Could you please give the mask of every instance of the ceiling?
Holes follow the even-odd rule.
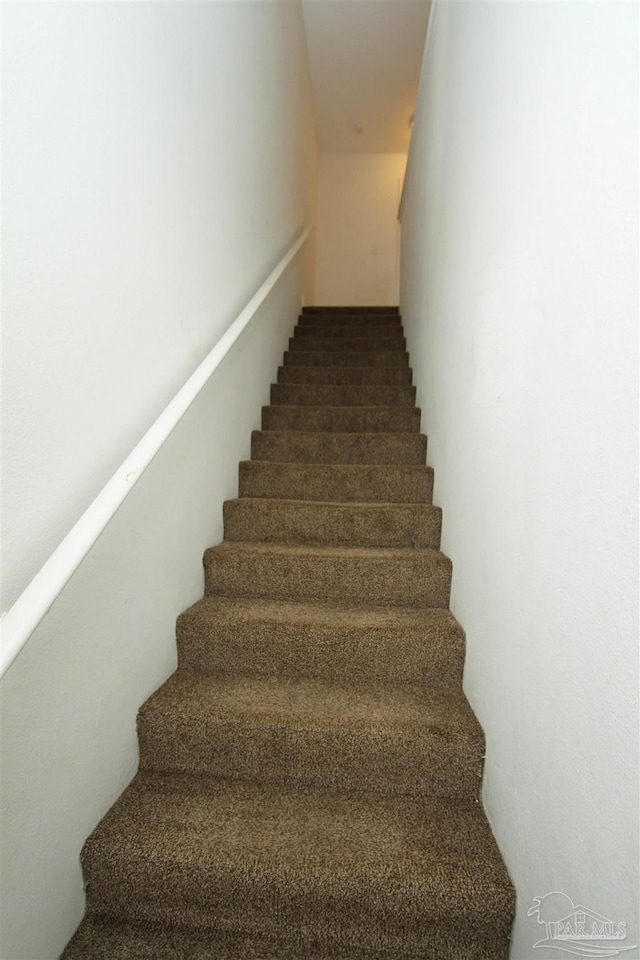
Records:
[[[427,26],[430,0],[302,0],[314,96],[320,153],[407,152],[410,138],[410,119],[414,110]]]

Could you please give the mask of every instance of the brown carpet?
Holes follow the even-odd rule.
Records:
[[[177,620],[179,669],[139,711],[140,769],[135,779],[88,839],[81,855],[87,891],[87,915],[62,957],[66,960],[453,960],[506,960],[515,896],[478,798],[484,747],[483,734],[461,690],[465,635],[448,610],[452,564],[439,550],[441,513],[431,502],[433,482],[397,308],[305,308],[252,442],[252,460],[240,465],[239,499],[224,504],[225,541],[205,551],[205,597]]]

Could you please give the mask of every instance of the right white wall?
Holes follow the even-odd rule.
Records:
[[[559,956],[555,947],[533,947],[546,933],[535,917],[526,915],[534,899],[556,890],[613,921],[627,923],[626,947],[638,944],[638,482],[638,6],[630,3],[438,3],[430,26],[403,203],[401,304],[436,484],[435,499],[444,509],[443,549],[455,562],[451,608],[468,633],[465,690],[488,738],[482,799],[519,895],[511,960]]]

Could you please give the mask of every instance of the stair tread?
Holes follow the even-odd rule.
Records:
[[[229,541],[209,548],[204,553],[205,591],[208,595],[238,595],[279,599],[314,600],[318,599],[369,605],[373,602],[389,603],[394,606],[448,606],[450,592],[452,563],[444,554],[433,548],[314,545]]]
[[[260,597],[285,600],[332,600],[368,606],[373,602],[388,603],[394,606],[448,607],[451,584],[451,561],[441,552],[432,548],[312,545],[227,541],[207,549],[204,555],[205,593],[211,595]]]
[[[322,305],[304,306],[302,309],[302,315],[332,314],[331,315],[343,313],[348,314],[399,315],[399,306],[395,305],[383,306],[385,305],[369,305],[355,306],[335,305]]]
[[[261,622],[267,620],[292,625],[302,630],[311,624],[327,629],[355,626],[362,629],[386,632],[390,630],[414,630],[426,634],[432,629],[445,629],[454,631],[463,637],[463,630],[448,609],[440,608],[390,607],[386,605],[355,606],[345,603],[334,602],[255,599],[251,598],[210,596],[202,598],[180,615],[179,622],[198,621],[219,622],[221,618],[239,619],[248,622]]]
[[[418,433],[420,429],[421,412],[418,407],[406,405],[353,405],[347,406],[308,404],[272,404],[262,408],[262,428],[268,430],[280,430],[331,434],[352,433]]]
[[[348,327],[354,325],[363,325],[370,326],[374,329],[402,329],[402,322],[399,315],[371,314],[353,314],[315,315],[303,314],[298,317],[298,325],[315,329],[325,327]]]
[[[329,431],[261,430],[252,432],[251,445],[252,458],[263,461],[323,463],[328,464],[350,463],[363,464],[410,464],[423,465],[426,459],[427,438],[417,430],[413,433],[381,431],[377,433],[354,432],[348,433]]]
[[[354,413],[361,414],[369,411],[378,412],[393,412],[400,411],[404,414],[408,411],[420,413],[420,409],[413,405],[403,404],[321,404],[314,403],[309,404],[282,403],[275,405],[267,405],[262,409],[266,409],[270,406],[277,406],[278,412],[290,410],[297,411],[302,408],[305,412],[316,410],[323,413]]]
[[[375,501],[364,500],[360,501],[304,500],[243,496],[226,501],[226,503],[263,504],[268,507],[275,503],[291,505],[298,505],[302,507],[318,507],[335,509],[339,511],[347,511],[354,508],[363,511],[377,512],[384,509],[394,510],[411,509],[417,512],[436,513],[442,512],[440,508],[428,503],[395,502]]]
[[[381,385],[347,384],[277,383],[271,385],[271,405],[324,406],[373,406],[375,400],[378,406],[411,407],[415,405],[415,388],[408,385]]]
[[[297,461],[293,458],[287,461],[266,460],[256,456],[255,460],[241,461],[239,468],[239,484],[241,496],[251,495],[266,498],[318,499],[330,495],[333,502],[346,502],[361,501],[364,493],[369,501],[430,503],[432,498],[433,471],[422,462],[417,464],[315,463]]]
[[[396,385],[410,386],[412,379],[412,369],[408,366],[368,366],[364,364],[354,367],[309,365],[300,363],[279,366],[277,375],[278,383],[318,384],[347,386],[352,385],[374,386],[379,385],[392,386]]]
[[[375,355],[379,353],[391,353],[403,355],[408,354],[405,337],[373,337],[361,335],[363,336],[339,337],[318,337],[302,336],[290,338],[288,348],[289,353],[318,353],[353,354],[358,353]],[[371,365],[376,365],[376,361],[372,359]]]
[[[320,324],[363,323],[401,325],[402,319],[398,313],[349,313],[344,311],[331,313],[326,312],[312,314],[304,312],[298,315],[298,323],[303,324]]]
[[[341,686],[317,680],[289,681],[285,678],[260,678],[230,675],[220,677],[177,672],[142,706],[139,716],[142,722],[154,715],[161,715],[168,723],[193,720],[206,725],[216,716],[243,717],[249,722],[279,726],[290,724],[302,731],[305,724],[345,728],[357,725],[378,731],[410,725],[418,739],[427,730],[435,730],[440,736],[464,739],[477,748],[483,748],[483,738],[477,721],[461,689],[443,687],[395,686],[380,683],[363,686]]]
[[[256,677],[234,674],[204,675],[178,671],[140,708],[138,719],[141,769],[204,775],[236,781],[310,787],[327,790],[401,796],[477,796],[484,739],[478,723],[460,688],[404,684],[398,687],[382,682],[354,685],[309,678]]]
[[[328,338],[365,338],[385,341],[390,340],[403,339],[403,328],[399,325],[377,325],[363,323],[359,324],[354,323],[349,325],[328,326],[324,324],[311,325],[307,324],[299,325],[294,329],[294,338],[303,339],[319,337],[323,339]]]
[[[286,463],[275,462],[266,460],[253,459],[251,460],[240,461],[240,465],[254,467],[262,467],[275,470],[287,470],[298,467],[307,471],[316,471],[321,472],[328,467],[339,472],[365,476],[372,472],[387,472],[396,471],[407,476],[414,476],[432,474],[433,468],[425,464],[346,464],[342,463],[328,464],[311,464],[304,461],[290,461]],[[278,431],[265,431],[257,430],[253,433],[274,433]],[[288,436],[292,431],[279,431]],[[381,434],[373,434],[379,438]],[[415,437],[414,433],[408,436]]]
[[[295,350],[287,350],[284,354],[284,365],[289,366],[301,365],[302,366],[317,365],[343,367],[358,366],[388,366],[409,367],[409,354],[403,350]]]
[[[465,641],[464,632],[448,609],[433,607],[420,608],[371,605],[355,606],[351,603],[210,596],[202,599],[181,614],[177,623],[178,659],[180,669],[220,674],[240,673],[246,676],[261,676],[317,679],[365,686],[382,681],[395,684],[461,686]]]
[[[87,917],[83,922],[63,955],[62,960],[132,960],[205,960],[301,960],[300,944],[256,936],[226,934],[209,930],[203,931],[136,923],[115,923]],[[333,949],[327,945],[304,943],[304,960],[345,960],[341,945]],[[361,951],[355,946],[350,948],[349,960],[397,960],[397,953]]]
[[[358,336],[349,338],[345,337],[293,337],[289,340],[289,349],[294,351],[303,352],[342,351],[346,353],[362,351],[383,352],[397,351],[406,353],[406,343],[404,337],[392,338],[382,338]]]
[[[226,501],[223,506],[225,540],[291,543],[322,543],[338,545],[356,545],[440,547],[441,510],[430,504],[322,501],[278,498],[241,497]]]
[[[267,555],[275,557],[281,556],[316,557],[327,559],[334,558],[343,558],[352,560],[363,559],[373,559],[391,562],[401,562],[408,558],[431,558],[450,563],[447,557],[439,550],[432,548],[394,547],[376,547],[285,544],[269,544],[258,542],[236,541],[237,542],[224,541],[208,548],[205,552],[205,563],[215,553],[244,554],[259,556]]]
[[[312,438],[324,437],[331,438],[363,438],[377,440],[388,438],[398,439],[399,438],[410,438],[412,441],[421,436],[426,439],[426,435],[413,432],[403,431],[381,431],[377,432],[369,431],[333,431],[277,430],[270,430],[260,429],[252,432],[252,435],[262,433],[273,435],[281,434],[284,438],[289,438],[293,435]]]
[[[423,923],[431,919],[511,911],[512,889],[481,806],[474,801],[432,798],[406,799],[335,795],[317,790],[282,790],[276,786],[234,783],[201,778],[140,773],[86,842],[83,854],[91,910],[100,913],[100,895],[110,893],[110,910],[127,911],[134,890],[137,911],[146,906],[149,914],[170,915],[174,907],[188,923],[191,906],[201,922],[224,926],[240,911],[239,919],[273,899],[281,911],[278,920],[289,926],[289,911],[306,913],[331,936],[332,919],[344,918],[364,931],[372,923]],[[224,901],[230,890],[237,896],[237,903]],[[324,919],[315,909],[319,900],[325,908]],[[186,889],[192,892],[186,903],[179,902]]]

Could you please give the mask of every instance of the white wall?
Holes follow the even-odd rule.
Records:
[[[5,6],[5,311],[4,453],[5,569],[9,602],[20,591],[312,217],[315,147],[304,38],[298,3],[53,4]],[[202,594],[202,550],[222,537],[222,501],[237,494],[237,461],[249,456],[251,429],[256,428],[305,288],[310,299],[311,266],[300,253],[141,479],[2,681],[2,870],[0,955],[6,960],[54,960],[81,919],[84,901],[78,854],[87,835],[136,771],[135,715],[139,706],[175,667],[175,618]]]
[[[556,890],[610,919],[628,922],[628,945],[638,945],[638,614],[637,595],[638,97],[638,7],[627,3],[474,3],[439,3],[427,43],[403,209],[401,303],[436,482],[435,500],[444,507],[443,548],[454,561],[452,608],[469,635],[464,687],[487,734],[484,803],[518,892],[518,913],[511,956],[515,960],[558,956],[556,948],[534,948],[544,929],[527,912],[534,898]]]
[[[400,190],[406,162],[406,154],[379,153],[375,154],[320,154],[318,171],[318,201],[316,271],[316,303],[327,305],[392,305],[398,302],[398,258],[399,228],[397,217]]]
[[[202,553],[206,547],[222,539],[222,501],[237,495],[238,461],[250,458],[250,430],[260,428],[260,406],[269,402],[269,388],[299,309],[303,268],[300,254],[137,484],[0,684],[2,720],[2,867],[0,956],[5,960],[56,960],[81,918],[84,904],[79,855],[84,840],[135,773],[138,755],[135,721],[137,709],[176,667],[175,622],[177,614],[197,600],[203,593]]]
[[[3,84],[4,380],[4,610],[10,606],[90,502],[282,256],[313,212],[316,147],[304,33],[300,3],[66,3],[4,4]]]

